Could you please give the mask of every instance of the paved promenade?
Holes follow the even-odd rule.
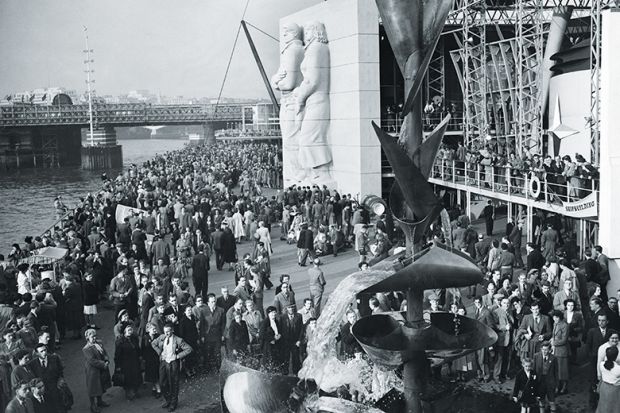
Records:
[[[309,297],[307,271],[310,266],[300,268],[297,263],[295,246],[279,240],[279,228],[275,226],[272,230],[274,253],[271,260],[273,289],[265,291],[264,303],[265,307],[272,304],[275,288],[279,283],[279,275],[285,273],[290,275],[298,306],[303,303],[303,299]],[[190,380],[181,379],[178,413],[220,413],[218,377],[211,375],[201,375]],[[72,412],[80,413],[89,411],[89,405],[84,378],[84,364],[81,349],[84,344],[83,340],[76,341],[68,340],[63,343],[60,353],[65,365],[65,376],[74,393],[75,403]],[[122,389],[117,387],[108,390],[103,399],[112,405],[102,411],[107,413],[126,412],[152,412],[165,411],[160,408],[162,401],[151,396],[151,385],[142,387],[139,398],[131,402],[126,400]],[[358,256],[352,248],[335,257],[331,256],[321,257],[327,284],[324,300],[343,278],[357,270]],[[565,412],[587,412],[587,402],[585,368],[574,366],[575,373],[569,384],[570,394],[558,397],[558,407]],[[102,328],[98,333],[112,359],[114,350],[113,322],[113,311],[100,306],[100,313],[98,323]],[[209,291],[219,295],[221,287],[228,286],[231,292],[234,284],[233,273],[226,268],[222,271],[211,271],[209,275]],[[502,393],[509,399],[513,384],[511,379],[502,385],[484,384],[472,380],[465,385],[485,392]],[[252,242],[245,242],[237,246],[239,258],[250,251]],[[497,220],[495,233],[499,234],[505,227],[505,220]],[[477,413],[491,412],[488,406],[472,406]],[[476,229],[481,230],[484,224],[477,222]],[[471,411],[467,408],[462,412]],[[480,286],[479,293],[483,293]]]
[[[297,266],[296,247],[278,240],[280,229],[277,227],[272,229],[274,253],[271,260],[273,289],[265,290],[264,301],[265,308],[273,302],[275,286],[279,285],[279,275],[285,273],[290,275],[298,306],[302,305],[303,299],[309,297],[307,271],[310,266],[302,267]],[[219,412],[219,389],[218,378],[213,375],[202,375],[189,380],[181,379],[178,413]],[[74,393],[75,401],[72,412],[80,413],[89,411],[89,406],[84,377],[84,361],[81,351],[85,340],[65,340],[59,353],[65,365],[65,376]],[[114,387],[109,390],[103,399],[112,405],[102,411],[107,413],[128,412],[134,413],[164,411],[160,407],[162,400],[151,397],[151,387],[144,385],[139,398],[131,402],[126,400],[122,388]],[[328,256],[321,258],[327,283],[326,293],[331,292],[343,278],[357,269],[358,255],[350,248],[336,257]],[[113,311],[99,305],[98,324],[101,328],[98,333],[111,359],[114,353],[113,318]],[[209,290],[219,296],[221,287],[226,286],[232,291],[234,284],[234,273],[225,267],[223,271],[209,271]],[[251,250],[251,242],[238,243],[238,257]],[[215,268],[212,257],[211,268]]]

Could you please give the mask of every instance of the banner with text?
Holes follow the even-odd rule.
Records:
[[[598,215],[597,193],[593,192],[585,198],[571,202],[565,202],[561,205],[551,204],[549,205],[553,211],[564,215],[576,218],[590,218],[599,216]]]
[[[147,211],[118,204],[116,208],[115,217],[116,220],[119,224],[124,222],[124,218],[126,217],[130,217],[132,216],[134,212],[140,214],[146,213]]]

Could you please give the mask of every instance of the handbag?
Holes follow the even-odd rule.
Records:
[[[120,370],[116,370],[112,376],[112,382],[113,386],[122,387],[124,386],[125,379],[124,375]]]

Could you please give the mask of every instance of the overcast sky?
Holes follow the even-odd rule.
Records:
[[[148,89],[168,96],[177,95],[200,97],[216,97],[220,89],[246,0],[0,0],[0,91],[1,95],[40,87],[57,86],[75,89],[79,92],[85,90],[84,56],[82,52],[85,47],[83,25],[88,27],[90,46],[94,51],[95,88],[98,94],[121,94],[136,89]],[[222,96],[235,97],[268,97],[244,35],[241,31]],[[250,0],[245,20],[273,36],[278,37],[278,22],[281,17],[316,4],[322,0]],[[250,31],[269,76],[277,70],[279,53],[277,42],[250,27]]]

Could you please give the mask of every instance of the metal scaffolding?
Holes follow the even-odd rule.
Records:
[[[516,95],[517,99],[516,130],[516,150],[521,155],[525,151],[532,153],[542,153],[542,137],[543,133],[542,120],[544,109],[541,104],[543,56],[543,37],[542,0],[517,0],[516,6],[517,12],[515,28],[516,52]]]
[[[485,3],[474,0],[462,0],[463,13],[468,17],[463,19],[462,44],[462,63],[463,91],[464,137],[466,144],[478,138],[488,135],[486,71],[487,62],[486,51],[486,20]]]
[[[597,164],[599,159],[599,91],[601,32],[601,10],[613,0],[515,0],[513,4],[500,6],[485,0],[457,0],[453,11],[448,18],[444,35],[454,35],[459,48],[449,53],[457,73],[463,94],[463,133],[466,144],[478,140],[482,143],[490,135],[506,142],[520,155],[527,151],[531,153],[541,153],[543,149],[543,121],[544,109],[541,103],[543,62],[546,31],[556,8],[566,6],[573,7],[572,19],[591,19],[590,29],[592,41],[591,56],[591,150],[592,162]],[[487,28],[497,31],[500,40],[487,43]],[[444,84],[443,80],[434,80],[433,76],[444,77],[439,72],[429,71],[429,84]]]
[[[440,38],[436,48],[434,50],[429,65],[425,81],[425,96],[427,102],[432,100],[436,96],[441,97],[441,101],[444,106],[446,105],[445,92],[445,79],[444,75],[445,71],[444,50],[443,38]]]

